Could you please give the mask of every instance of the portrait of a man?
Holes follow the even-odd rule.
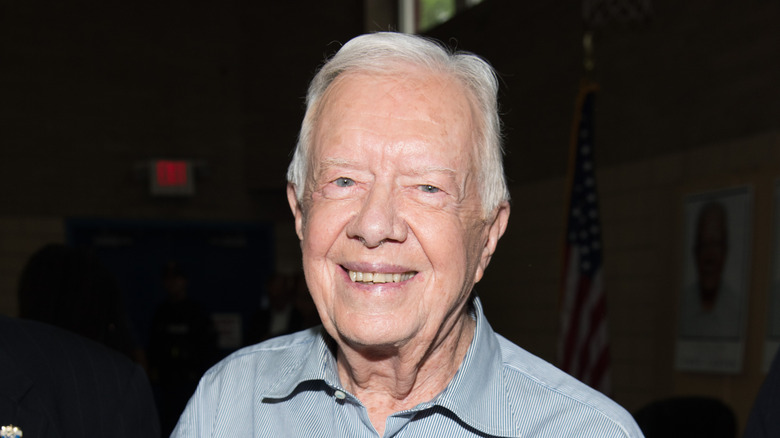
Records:
[[[692,251],[695,267],[696,281],[688,287],[684,297],[681,325],[681,335],[685,337],[737,337],[739,333],[739,296],[734,289],[724,278],[724,270],[728,257],[729,241],[728,214],[724,205],[717,201],[711,201],[704,204],[698,211]]]
[[[732,355],[736,351],[741,351],[742,338],[744,334],[747,299],[749,251],[751,192],[746,186],[714,192],[689,196],[685,205],[685,260],[678,321],[678,365],[681,357],[687,357],[700,365],[706,363],[712,350],[714,357],[723,354]],[[711,357],[713,364],[736,363],[731,359]]]

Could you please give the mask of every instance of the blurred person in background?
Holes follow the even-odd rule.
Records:
[[[21,318],[44,322],[67,330],[96,341],[122,353],[145,367],[145,355],[134,336],[125,310],[121,292],[114,276],[90,250],[58,244],[47,244],[32,255],[23,269],[18,285],[19,314]]]
[[[263,298],[260,307],[251,318],[247,336],[247,344],[251,345],[274,337],[295,332],[319,324],[320,322],[310,296],[306,287],[305,279],[302,274],[285,274],[277,272],[271,275],[267,282],[267,294]]]
[[[0,317],[0,411],[3,437],[56,437],[63,438],[161,436],[157,411],[146,373],[140,365],[131,361],[129,357],[138,358],[138,348],[133,340],[114,278],[90,251],[52,243],[35,252],[26,265],[19,280],[20,318]]]
[[[188,296],[188,280],[181,266],[176,262],[170,261],[163,267],[161,278],[165,297],[153,316],[148,351],[150,375],[157,394],[163,433],[167,436],[171,432],[189,397],[194,390],[201,375],[217,360],[217,338],[215,328],[209,316],[197,301]]]

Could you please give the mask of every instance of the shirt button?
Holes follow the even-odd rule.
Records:
[[[342,391],[338,390],[336,390],[334,394],[335,397],[340,400],[344,400],[346,398],[346,394]]]

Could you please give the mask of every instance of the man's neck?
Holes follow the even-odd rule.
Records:
[[[384,432],[384,428],[387,417],[393,413],[409,409],[421,403],[431,400],[445,389],[457,371],[467,352],[475,331],[476,323],[470,316],[465,314],[443,337],[430,340],[417,340],[395,349],[383,349],[377,352],[366,348],[355,349],[346,344],[339,343],[337,359],[340,379],[345,388],[362,402],[367,409],[372,423],[381,436]]]

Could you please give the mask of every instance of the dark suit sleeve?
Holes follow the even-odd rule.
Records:
[[[141,368],[122,355],[82,338],[69,346],[71,352],[62,354],[68,356],[68,361],[60,361],[59,366],[69,368],[73,378],[62,386],[70,386],[70,394],[60,394],[61,404],[68,398],[80,405],[71,407],[71,418],[63,418],[64,423],[73,421],[72,427],[89,430],[102,437],[119,438],[143,436],[148,437],[160,437],[160,427],[156,408],[147,377]],[[80,419],[76,424],[76,418]]]
[[[44,324],[5,318],[0,318],[0,351],[9,359],[0,366],[0,381],[6,389],[0,411],[1,421],[6,421],[22,428],[25,436],[69,438],[87,438],[95,436],[117,438],[142,436],[155,438],[160,436],[160,428],[156,409],[147,377],[140,367],[121,354],[90,340]]]
[[[767,438],[780,436],[780,418],[777,414],[780,407],[780,350],[774,358],[769,372],[756,398],[748,419],[744,436],[746,438]]]
[[[135,365],[128,377],[120,393],[121,402],[117,409],[117,437],[160,437],[160,427],[156,408],[146,374],[139,366]]]

